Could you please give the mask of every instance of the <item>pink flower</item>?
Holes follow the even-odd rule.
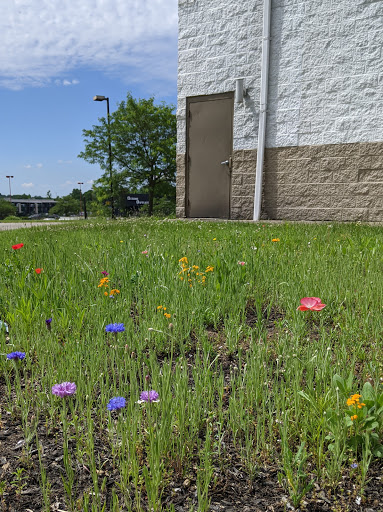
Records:
[[[68,396],[73,395],[76,391],[76,385],[75,383],[67,382],[62,382],[64,383],[52,385],[52,394],[56,395],[62,398]]]
[[[149,251],[145,250],[141,252],[143,253],[142,254],[146,255],[149,253],[147,252]]]
[[[238,265],[243,266],[246,264],[244,261],[238,261]]]
[[[135,403],[141,403],[148,402],[150,403],[155,402],[159,402],[159,395],[156,390],[152,390],[148,391],[143,391],[140,395],[140,400]]]
[[[109,274],[109,273],[105,271],[101,271],[101,272],[104,276],[108,276]]]
[[[323,309],[326,305],[322,303],[320,298],[314,297],[305,297],[300,300],[301,304],[297,309],[297,310],[306,311],[306,310],[319,311]]]

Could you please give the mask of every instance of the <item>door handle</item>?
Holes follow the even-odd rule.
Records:
[[[221,164],[222,165],[229,165],[229,160],[224,160],[226,161],[222,161]]]

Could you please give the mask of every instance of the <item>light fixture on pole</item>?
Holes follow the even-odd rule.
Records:
[[[11,197],[11,179],[15,177],[13,176],[9,175],[5,177],[9,179],[9,200],[11,204],[12,195]]]
[[[235,102],[239,104],[239,103],[243,103],[244,98],[247,94],[247,90],[244,85],[244,78],[237,78],[235,81]]]
[[[80,186],[80,217],[82,213],[82,192],[81,185],[85,184],[82,182],[78,182],[78,183]]]
[[[93,97],[93,101],[107,101],[107,112],[108,132],[108,136],[109,158],[109,165],[110,181],[111,203],[111,210],[112,214],[111,215],[113,220],[115,218],[114,211],[114,203],[113,184],[112,161],[111,135],[110,124],[109,98],[101,95],[97,95]]]

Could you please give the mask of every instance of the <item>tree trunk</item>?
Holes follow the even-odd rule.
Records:
[[[155,187],[154,181],[150,180],[149,181],[148,191],[149,195],[148,216],[152,216],[153,212],[154,192],[154,185]]]

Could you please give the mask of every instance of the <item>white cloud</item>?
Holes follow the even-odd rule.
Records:
[[[72,161],[70,160],[63,160],[61,159],[56,162],[59,164],[68,164],[68,165],[72,164]]]
[[[61,79],[57,79],[55,80],[54,81],[55,85],[60,86],[67,86],[76,85],[80,83],[79,80],[75,79],[70,80],[66,79],[62,80]]]
[[[30,164],[24,165],[25,170],[26,169],[30,169],[34,167],[41,169],[43,166],[43,164],[41,163],[37,163],[36,165],[32,165]]]
[[[90,185],[93,185],[94,181],[95,180],[90,179],[92,180],[88,180],[86,183]]]
[[[13,89],[20,89],[26,86],[44,86],[56,83],[66,86],[78,84],[78,80],[58,78],[79,67],[102,70],[131,79],[132,75],[131,68],[135,68],[138,76],[144,74],[143,82],[151,79],[174,80],[176,76],[177,0],[81,0],[81,2],[61,2],[49,0],[4,0],[0,22],[0,32],[2,36],[2,43],[0,47],[0,86]]]
[[[30,183],[23,183],[21,186],[24,188],[30,188],[34,187],[34,185],[31,181]]]

